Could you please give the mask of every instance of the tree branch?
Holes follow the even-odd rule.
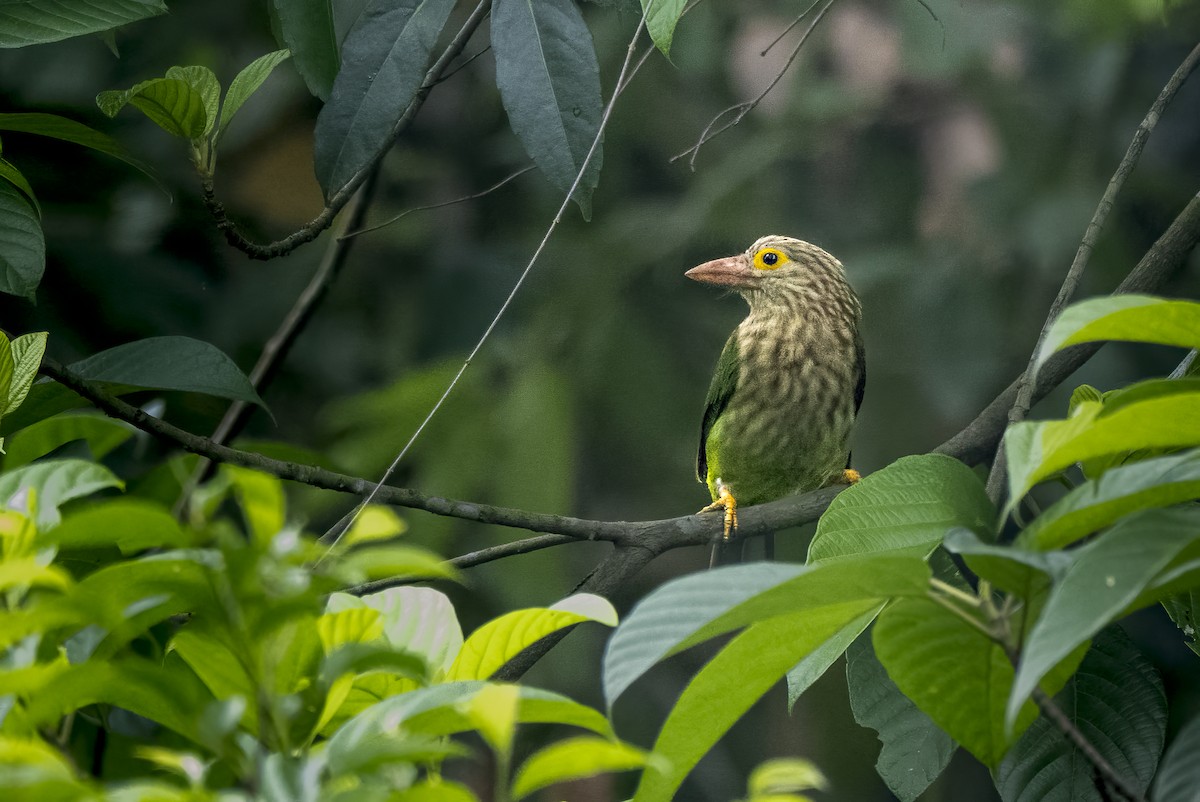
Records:
[[[316,239],[333,221],[335,217],[374,171],[397,138],[408,128],[430,93],[452,61],[459,56],[474,33],[490,11],[491,0],[480,0],[442,54],[427,72],[421,86],[394,125],[385,145],[371,161],[352,176],[348,182],[330,197],[325,207],[314,219],[286,237],[267,244],[258,244],[247,239],[228,216],[223,204],[217,199],[211,178],[202,178],[201,183],[203,202],[229,244],[253,259],[268,260],[289,254],[299,246]]]
[[[1144,796],[1135,788],[1115,769],[1057,705],[1052,698],[1040,689],[1034,689],[1033,698],[1039,709],[1085,757],[1091,763],[1099,777],[1124,797],[1132,802],[1144,802]]]
[[[1024,420],[1033,402],[1034,385],[1033,376],[1036,370],[1036,361],[1046,334],[1076,290],[1108,216],[1125,181],[1137,163],[1148,138],[1177,92],[1200,61],[1200,43],[1188,55],[1168,80],[1135,132],[1124,156],[1112,177],[1091,219],[1072,263],[1044,322],[1024,373],[1018,380],[1016,398],[1008,414],[1009,426]],[[1006,462],[1005,453],[1001,445],[989,474],[986,491],[993,502],[999,504],[1002,496]]]

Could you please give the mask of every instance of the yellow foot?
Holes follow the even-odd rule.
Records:
[[[731,531],[738,528],[736,508],[737,504],[736,500],[725,484],[718,484],[718,499],[700,510],[697,514],[722,509],[724,510],[724,522],[723,539],[726,541],[730,540]]]
[[[861,476],[859,472],[850,468],[842,470],[841,478],[841,482],[848,484],[854,484],[861,480]]]

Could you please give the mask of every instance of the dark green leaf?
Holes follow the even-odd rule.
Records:
[[[793,566],[765,563],[731,566],[673,580],[654,591],[637,605],[609,640],[604,659],[604,692],[610,708],[623,691],[662,658],[702,641],[767,618],[829,605],[858,601],[879,601],[900,595],[924,595],[930,572],[922,558],[887,554],[841,560],[816,566]]]
[[[1057,552],[1053,553],[1031,552],[1016,546],[999,546],[982,542],[974,533],[964,529],[956,529],[948,533],[944,545],[948,552],[961,555],[969,568],[982,579],[986,579],[998,588],[1024,599],[1029,599],[1049,586],[1054,579],[1062,575],[1072,560],[1069,555]]]
[[[246,377],[232,360],[212,345],[186,337],[168,336],[139,340],[104,351],[70,366],[71,370],[83,378],[99,382],[108,382],[152,389],[196,392],[265,406]]]
[[[5,159],[0,158],[0,178],[7,181],[20,190],[36,212],[40,220],[42,212],[32,187],[17,168]]]
[[[86,442],[93,458],[100,459],[134,435],[135,430],[127,424],[103,416],[74,414],[54,417],[34,424],[20,431],[7,440],[3,465],[6,470],[11,470],[29,463],[68,443],[79,440]]]
[[[929,454],[905,457],[870,475],[836,496],[819,521],[816,533],[809,547],[808,562],[812,563],[857,554],[891,551],[904,551],[924,556],[936,547],[951,527],[960,526],[982,532],[990,531],[995,512],[978,477],[958,460],[943,455]]]
[[[175,136],[191,140],[203,136],[208,125],[205,97],[182,78],[155,78],[140,83],[127,90],[108,90],[97,95],[96,102],[101,111],[112,118],[127,104],[132,104],[165,131]]]
[[[944,771],[957,747],[954,741],[897,688],[877,658],[869,638],[860,638],[847,651],[846,671],[851,709],[858,724],[876,731],[882,746],[876,765],[877,772],[891,791],[903,802],[912,802]]]
[[[1108,526],[1126,514],[1151,507],[1169,506],[1200,497],[1200,450],[1192,450],[1112,468],[1097,480],[1089,481],[1075,488],[1036,518],[1018,537],[1017,544],[1043,550],[1061,548]]]
[[[1189,301],[1177,301],[1143,295],[1120,294],[1088,299],[1067,307],[1048,330],[1038,354],[1037,364],[1038,368],[1056,352],[1071,345],[1090,342],[1114,340],[1174,345],[1189,348],[1200,348],[1200,303]]]
[[[1073,678],[1055,700],[1059,708],[1117,772],[1142,793],[1148,787],[1162,753],[1167,717],[1167,699],[1157,671],[1119,628],[1112,628],[1098,635]],[[1047,718],[1041,716],[1021,737],[1002,762],[996,775],[996,786],[1005,802],[1105,802],[1096,788],[1095,769]]]
[[[332,4],[331,0],[271,0],[280,26],[280,33],[283,41],[294,56],[296,67],[312,94],[323,101],[328,101],[339,69],[338,43],[335,35]]]
[[[873,642],[876,655],[900,690],[949,735],[986,765],[996,766],[1014,738],[1030,725],[1037,716],[1036,707],[1029,701],[1023,705],[1012,736],[1006,735],[1005,706],[1013,680],[1013,668],[1001,646],[958,616],[928,599],[904,599],[893,604],[880,615],[873,630]]]
[[[166,13],[167,8],[163,0],[108,0],[100,4],[92,0],[10,0],[0,4],[0,48],[10,48],[62,40],[68,38],[107,30],[133,22]]]
[[[372,0],[346,38],[343,48],[344,67],[339,71],[328,102],[319,115],[315,132],[315,168],[317,177],[327,199],[341,189],[376,158],[390,142],[395,125],[420,88],[439,34],[454,4],[454,0]]]
[[[1195,758],[1200,752],[1200,717],[1194,717],[1177,733],[1167,750],[1155,783],[1151,799],[1155,802],[1196,802],[1200,795],[1200,762]]]
[[[850,622],[802,659],[798,664],[788,671],[786,676],[788,701],[788,710],[791,712],[799,698],[847,649],[870,624],[882,609],[884,605],[880,605]]]
[[[203,103],[205,119],[205,126],[202,133],[206,135],[211,132],[216,122],[220,101],[221,87],[215,75],[209,68],[202,66],[173,66],[167,70],[166,75],[167,79],[176,79],[184,81],[189,86],[199,95]]]
[[[862,616],[876,605],[873,601],[858,601],[779,616],[752,625],[726,645],[690,682],[671,711],[653,747],[653,753],[665,759],[668,765],[644,771],[633,802],[651,802],[670,799],[693,767],[739,718],[797,662],[852,621]]]
[[[47,332],[37,332],[20,336],[10,342],[11,355],[13,362],[13,370],[3,409],[3,415],[9,415],[24,403],[39,369],[43,358],[47,339]]]
[[[1200,656],[1200,644],[1197,640],[1197,627],[1200,622],[1200,589],[1195,589],[1166,598],[1162,602],[1163,606],[1171,619],[1186,637],[1185,645]]]
[[[664,55],[668,55],[672,44],[674,31],[686,5],[686,0],[641,0],[644,15],[647,29],[654,43]]]
[[[86,125],[58,115],[39,113],[0,114],[0,129],[40,135],[65,141],[92,149],[122,161],[140,171],[152,180],[169,196],[169,191],[157,174],[148,164],[130,154],[117,140]]]
[[[7,503],[20,489],[27,488],[35,490],[37,502],[37,517],[39,528],[48,528],[59,521],[58,508],[69,501],[86,496],[106,488],[123,488],[125,484],[106,468],[96,463],[75,459],[45,461],[0,474],[0,503]]]
[[[223,135],[233,117],[241,107],[258,89],[276,67],[291,55],[289,50],[285,49],[272,52],[260,57],[241,70],[231,83],[226,93],[220,112],[219,135]]]
[[[43,275],[45,264],[45,245],[43,232],[37,214],[20,190],[7,181],[0,181],[0,292],[31,299]]]
[[[584,162],[598,133],[602,109],[598,67],[590,33],[574,0],[494,0],[491,22],[492,47],[495,55],[497,84],[511,127],[534,162],[553,185],[566,193],[582,170],[583,174],[573,197],[586,219],[590,217],[590,197],[599,179],[602,157],[599,145],[584,169]]]
[[[1176,508],[1165,510],[1149,510],[1126,517],[1094,542],[1080,549],[1074,562],[1053,589],[1025,644],[1008,705],[1007,717],[1010,722],[1044,676],[1070,652],[1137,604],[1148,604],[1155,600],[1152,591],[1161,573],[1189,553],[1200,538],[1200,508]]]

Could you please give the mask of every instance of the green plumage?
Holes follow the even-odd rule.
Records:
[[[860,306],[837,260],[814,245],[783,237],[765,237],[742,256],[720,261],[725,274],[744,269],[746,276],[742,286],[724,278],[711,282],[732,286],[750,303],[750,315],[733,331],[720,356],[706,401],[697,464],[699,479],[707,484],[714,500],[718,500],[718,481],[735,497],[738,507],[755,504],[839,481],[848,462],[850,433],[865,387],[865,365],[859,328]],[[764,251],[777,253],[783,264],[772,269],[754,268]]]

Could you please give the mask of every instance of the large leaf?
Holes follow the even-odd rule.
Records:
[[[96,102],[101,111],[109,117],[114,117],[126,104],[131,104],[140,110],[157,125],[165,131],[175,136],[191,140],[199,138],[205,134],[209,126],[209,118],[206,105],[207,96],[182,77],[153,78],[139,83],[127,90],[108,90],[97,95]]]
[[[1196,755],[1200,753],[1200,717],[1194,717],[1177,733],[1167,750],[1159,773],[1156,779],[1152,796],[1153,802],[1196,802],[1200,797],[1200,761],[1196,760]]]
[[[793,566],[765,563],[731,566],[677,579],[662,586],[638,604],[609,640],[604,659],[604,693],[609,708],[627,687],[662,658],[705,640],[767,618],[834,604],[867,600],[877,603],[892,596],[924,595],[930,572],[923,559],[902,555],[875,555],[812,566]]]
[[[808,553],[808,562],[812,563],[857,554],[888,551],[905,551],[924,556],[941,542],[948,529],[960,526],[983,532],[990,529],[995,512],[978,477],[961,462],[945,455],[930,454],[905,457],[870,475],[836,496],[820,519]]]
[[[167,8],[163,0],[107,0],[100,4],[92,0],[9,0],[0,4],[0,47],[9,48],[56,41],[71,37],[104,31],[139,20],[166,13]]]
[[[494,0],[491,23],[491,39],[496,61],[496,82],[513,131],[535,163],[551,183],[564,192],[570,189],[582,169],[584,174],[573,197],[586,218],[590,217],[590,195],[597,184],[602,160],[599,145],[584,170],[584,161],[598,133],[602,109],[598,67],[591,36],[574,0]]]
[[[1200,348],[1200,303],[1189,301],[1177,301],[1137,294],[1120,294],[1089,299],[1067,307],[1054,322],[1046,334],[1037,358],[1038,368],[1056,352],[1068,346],[1089,342],[1118,340],[1181,346],[1189,349]]]
[[[152,389],[196,392],[265,406],[245,375],[228,356],[210,344],[182,336],[165,336],[139,340],[109,349],[69,366],[72,371],[85,379]]]
[[[7,181],[0,181],[0,292],[31,299],[43,275],[45,264],[45,242],[38,215],[20,190]]]
[[[296,68],[313,95],[324,101],[328,101],[339,67],[339,52],[334,27],[332,0],[271,0],[278,18],[282,39],[294,56]]]
[[[535,608],[510,612],[484,624],[467,639],[447,675],[447,681],[486,680],[527,647],[555,631],[586,621],[595,621],[610,626],[617,626],[617,614],[611,604],[601,597],[590,594],[579,594],[563,600],[550,608]]]
[[[122,422],[98,415],[64,415],[47,419],[34,424],[16,433],[5,444],[4,469],[10,470],[23,466],[43,456],[68,443],[81,440],[87,443],[89,451],[94,459],[100,459],[134,435],[135,430]]]
[[[626,771],[644,767],[649,756],[642,750],[627,744],[591,736],[578,736],[552,744],[529,757],[517,772],[513,780],[512,795],[514,799],[519,799],[552,784],[607,773]]]
[[[870,639],[862,637],[847,650],[846,672],[851,710],[857,723],[876,731],[882,746],[876,765],[877,772],[891,791],[903,802],[912,802],[944,771],[957,747],[954,741],[908,698],[897,687],[875,655]]]
[[[672,44],[674,31],[686,5],[686,0],[641,0],[642,7],[647,29],[654,43],[664,55],[668,55]]]
[[[653,747],[653,752],[666,760],[669,765],[644,771],[633,802],[653,802],[671,799],[689,772],[729,728],[798,661],[850,622],[874,607],[874,601],[856,601],[780,616],[753,624],[729,643],[693,678],[672,709]]]
[[[255,93],[276,67],[291,55],[290,50],[285,49],[269,53],[256,59],[240,71],[229,86],[220,110],[219,135],[223,135],[229,124],[242,105]]]
[[[1061,581],[1055,585],[1025,644],[1008,706],[1008,719],[1012,721],[1017,710],[1045,675],[1066,655],[1108,624],[1133,608],[1153,602],[1166,569],[1194,557],[1200,538],[1200,507],[1145,511],[1125,518],[1094,542],[1081,549]],[[1159,597],[1168,595],[1168,589],[1162,587]]]
[[[463,643],[463,635],[452,604],[444,593],[430,588],[414,587],[400,587],[389,589],[359,598],[343,593],[332,594],[327,604],[327,612],[335,612],[358,608],[374,609],[380,613],[384,638],[395,648],[401,648],[422,657],[434,672],[445,672],[454,661]]]
[[[1129,388],[1104,403],[1085,401],[1079,404],[1069,419],[1019,423],[1006,431],[1004,441],[1008,456],[1010,509],[1037,483],[1078,462],[1106,455],[1142,449],[1200,446],[1200,379],[1149,380]]]
[[[1021,708],[1013,736],[1006,735],[1004,711],[1013,679],[1013,669],[1002,647],[958,616],[928,599],[905,599],[895,603],[880,615],[873,630],[874,651],[891,679],[901,691],[950,736],[988,766],[997,766],[1014,737],[1030,725],[1037,716],[1036,707],[1029,701]]]
[[[343,44],[343,67],[337,74],[329,100],[319,114],[315,131],[315,172],[327,199],[341,189],[357,174],[366,168],[388,145],[398,120],[421,88],[434,46],[454,4],[454,0],[371,0]]]
[[[880,604],[848,623],[805,657],[786,673],[788,705],[789,712],[791,712],[799,698],[848,648],[870,624],[882,609],[884,605]]]
[[[1099,635],[1068,685],[1055,698],[1057,706],[1120,775],[1130,781],[1138,791],[1145,792],[1155,772],[1164,742],[1168,701],[1156,670],[1124,633],[1115,627]],[[1095,769],[1047,718],[1041,716],[1021,737],[1002,762],[994,780],[1004,802],[1105,802],[1096,788]]]
[[[151,179],[169,196],[169,190],[150,165],[134,156],[114,138],[73,120],[56,115],[43,113],[0,113],[0,130],[6,130],[40,135],[61,140],[92,149],[117,159],[135,168]]]
[[[1200,448],[1111,468],[1097,479],[1079,485],[1034,519],[1019,535],[1016,545],[1045,550],[1061,548],[1110,525],[1123,516],[1141,509],[1166,506],[1200,498]]]
[[[5,159],[0,158],[0,179],[7,181],[20,190],[33,208],[40,220],[42,214],[42,210],[31,185],[18,168]]]
[[[36,492],[38,528],[48,528],[59,522],[58,508],[69,501],[86,496],[107,488],[124,488],[124,483],[103,466],[93,462],[75,459],[45,461],[23,467],[0,475],[0,504],[6,504],[21,489],[29,488]]]
[[[53,543],[61,549],[92,549],[114,545],[126,554],[149,548],[177,547],[185,544],[187,538],[178,522],[167,509],[155,503],[133,498],[121,498],[90,505],[84,509],[66,516],[61,524],[39,537],[39,542]]]
[[[947,551],[961,556],[972,571],[981,578],[990,581],[995,587],[1027,600],[1033,598],[1048,587],[1052,581],[1062,575],[1072,560],[1071,556],[1059,552],[1051,553],[1032,552],[1017,546],[999,546],[982,542],[972,531],[956,528],[948,534],[944,544]]]

